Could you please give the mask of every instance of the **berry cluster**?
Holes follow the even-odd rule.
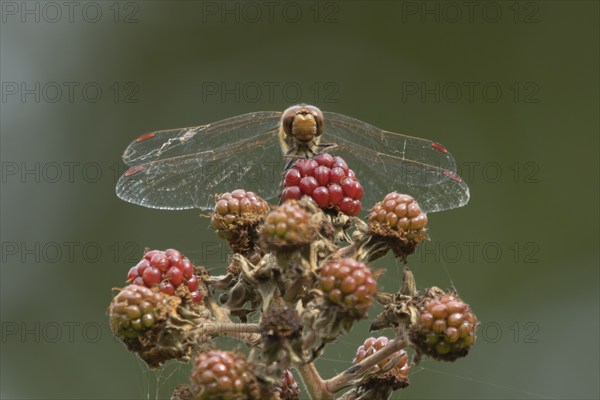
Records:
[[[363,263],[352,258],[339,258],[331,260],[321,268],[319,280],[320,288],[331,302],[342,305],[349,309],[362,309],[369,306],[377,289],[375,280],[369,267]]]
[[[211,217],[210,226],[219,232],[228,230],[234,225],[253,224],[260,220],[269,210],[268,204],[264,200],[254,193],[242,189],[238,189],[233,191],[222,194],[218,199],[215,206],[213,215]]]
[[[475,339],[475,330],[478,324],[476,316],[471,312],[470,307],[455,294],[451,293],[437,293],[425,300],[420,307],[420,319],[411,329],[411,339],[418,347],[419,351],[436,359],[452,361],[467,354]]]
[[[131,339],[155,325],[158,320],[162,319],[162,315],[167,302],[167,297],[161,293],[153,291],[147,287],[136,285],[129,285],[120,291],[112,300],[109,310],[109,315],[111,330],[120,337]]]
[[[334,143],[319,144],[318,136],[327,131],[321,112],[313,106],[297,105],[280,114],[279,135],[285,150],[279,206],[271,206],[256,193],[238,188],[216,196],[213,212],[202,216],[210,219],[209,226],[229,247],[226,271],[210,276],[204,267],[196,266],[175,249],[147,251],[139,262],[129,270],[126,287],[114,297],[109,307],[110,327],[128,349],[139,356],[150,368],[159,368],[169,361],[192,362],[189,381],[175,389],[171,400],[300,400],[300,390],[290,369],[295,368],[307,391],[303,398],[328,399],[390,399],[394,391],[408,386],[409,351],[415,366],[424,354],[440,360],[453,361],[467,354],[474,343],[477,319],[468,306],[454,293],[431,287],[420,293],[412,271],[405,265],[401,286],[397,292],[378,291],[377,280],[385,271],[368,267],[391,251],[406,264],[407,258],[427,236],[428,215],[410,195],[393,192],[381,197],[364,218],[360,218],[364,190],[354,171],[361,172],[359,164],[353,172],[343,158],[316,149],[343,149]],[[315,363],[324,354],[325,346],[360,327],[355,324],[369,315],[376,300],[380,311],[368,328],[370,332],[389,329],[396,334],[393,341],[384,336],[367,338],[357,350],[352,365],[334,376],[322,378]],[[242,342],[249,348],[248,356],[236,351],[219,350],[215,339],[226,335]],[[456,189],[467,197],[448,202],[447,207],[462,205],[468,198],[467,188],[453,172],[447,171]],[[346,159],[367,164],[371,161],[349,151]],[[423,196],[443,196],[439,189],[433,188]],[[434,143],[433,148],[452,160],[443,147]],[[141,168],[136,166],[125,173],[127,179]],[[160,204],[141,202],[147,206],[170,206],[168,201]],[[360,130],[371,129],[364,125],[349,123]],[[156,136],[152,133],[139,138],[137,142]],[[389,181],[399,181],[402,177],[392,176]]]
[[[213,350],[199,354],[194,368],[191,374],[191,381],[194,386],[193,389],[197,400],[232,399],[237,399],[248,398],[248,392],[254,380],[250,366],[248,365],[244,356],[240,354],[221,350]]]
[[[261,239],[266,246],[278,248],[293,246],[302,246],[310,243],[316,238],[318,231],[318,227],[311,223],[311,217],[309,213],[295,201],[286,201],[286,202],[268,214],[260,230]]]
[[[428,221],[427,216],[421,209],[416,201],[409,195],[393,192],[385,196],[384,200],[375,204],[368,215],[368,219],[370,230],[375,233],[384,236],[394,236],[399,237],[408,241],[418,243],[425,237],[426,227]]]
[[[128,283],[143,286],[150,288],[154,287],[158,287],[159,291],[168,295],[175,295],[177,289],[184,286],[188,289],[191,294],[193,302],[198,303],[202,300],[203,296],[199,290],[199,281],[192,263],[178,251],[173,249],[167,249],[166,251],[154,250],[146,252],[143,259],[135,266],[131,268],[128,274]]]
[[[361,209],[361,199],[363,195],[363,188],[352,171],[344,160],[338,156],[334,157],[326,153],[320,153],[313,159],[299,159],[285,175],[284,188],[281,196],[283,201],[290,199],[299,199],[305,195],[309,196],[323,209],[336,209],[347,215],[352,216],[358,215]]]

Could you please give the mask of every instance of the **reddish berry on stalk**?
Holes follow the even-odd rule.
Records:
[[[406,261],[406,257],[414,252],[418,244],[426,238],[427,215],[421,209],[417,202],[411,196],[392,192],[387,195],[383,200],[375,204],[370,211],[368,217],[368,224],[370,233],[385,240],[396,255]]]
[[[193,264],[177,250],[171,249],[165,251],[155,250],[151,250],[145,253],[144,258],[135,266],[130,269],[128,275],[128,283],[148,287],[146,288],[158,287],[159,291],[168,295],[174,295],[179,287],[186,286],[190,292],[194,302],[200,302],[203,296],[198,289],[199,283],[198,278],[195,273]]]
[[[419,308],[420,314],[419,320],[411,328],[411,340],[419,351],[436,359],[450,361],[466,356],[475,339],[475,330],[478,324],[477,318],[471,311],[469,305],[465,303],[454,293],[446,293],[436,288],[438,290],[430,290],[421,303]]]
[[[287,171],[284,180],[284,188],[281,196],[283,201],[290,199],[299,199],[304,195],[310,196],[322,209],[336,209],[347,215],[353,216],[358,215],[361,209],[361,199],[363,195],[363,188],[356,178],[353,171],[348,169],[346,162],[338,156],[334,157],[326,153],[320,153],[313,159],[300,159]]]
[[[349,309],[363,309],[369,306],[377,289],[375,280],[369,267],[364,264],[364,263],[351,258],[338,258],[331,260],[321,268],[319,279],[319,286],[329,301],[343,306]]]
[[[113,299],[109,308],[109,316],[111,329],[117,336],[128,339],[136,337],[141,333],[153,326],[163,318],[165,314],[165,308],[167,304],[167,296],[159,292],[153,291],[147,287],[135,285],[129,285],[120,291]]]
[[[408,355],[403,348],[390,356],[384,359],[374,366],[372,371],[377,375],[370,375],[366,381],[376,384],[386,382],[391,383],[394,389],[402,388],[408,386],[408,374],[409,370]],[[372,355],[389,344],[389,339],[384,336],[377,338],[371,337],[365,340],[364,344],[357,349],[356,356],[352,363],[356,364],[361,362],[366,358]],[[396,365],[390,366],[388,365],[393,359],[397,360]],[[378,373],[387,365],[388,370],[382,374]]]
[[[317,237],[318,227],[311,219],[311,215],[294,200],[288,200],[280,206],[269,213],[260,229],[260,236],[263,243],[269,247],[281,248],[305,245],[310,243]]]
[[[201,400],[234,399],[241,399],[248,398],[251,387],[255,380],[251,368],[248,364],[244,356],[240,354],[221,350],[212,350],[199,354],[191,374],[192,390],[195,395],[194,399]]]
[[[427,221],[427,215],[421,209],[416,201],[411,196],[392,192],[387,195],[382,201],[375,204],[372,208],[368,216],[368,220],[371,231],[381,235],[393,235],[400,236],[404,239],[419,243],[425,236]]]
[[[211,219],[210,226],[227,237],[226,231],[238,225],[250,225],[259,222],[269,210],[268,204],[261,198],[253,192],[248,192],[242,189],[238,189],[233,191],[222,194],[217,200]]]

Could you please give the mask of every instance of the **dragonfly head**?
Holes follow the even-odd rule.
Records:
[[[282,115],[282,129],[286,135],[302,143],[306,143],[310,142],[316,137],[320,136],[323,130],[323,114],[317,107],[302,104],[287,108]]]

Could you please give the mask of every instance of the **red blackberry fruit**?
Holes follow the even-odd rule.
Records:
[[[199,303],[202,300],[203,296],[199,289],[199,282],[193,265],[188,258],[184,257],[179,251],[172,249],[167,249],[166,251],[154,250],[146,252],[143,259],[135,266],[131,268],[128,274],[128,283],[147,287],[148,288],[158,287],[159,291],[168,295],[174,295],[185,286],[188,289],[193,302]]]
[[[363,189],[353,172],[342,158],[325,153],[320,153],[313,159],[300,159],[286,172],[284,180],[284,187],[281,197],[283,201],[290,199],[299,199],[305,195],[311,197],[323,210],[332,209],[338,210],[347,215],[352,216],[358,215],[361,209],[361,199],[363,195]]]

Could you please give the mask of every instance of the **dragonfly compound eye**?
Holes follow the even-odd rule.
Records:
[[[307,104],[304,108],[308,113],[312,114],[313,117],[316,124],[316,131],[315,136],[319,136],[322,134],[324,125],[324,120],[323,115],[320,109],[314,106],[308,105]]]

